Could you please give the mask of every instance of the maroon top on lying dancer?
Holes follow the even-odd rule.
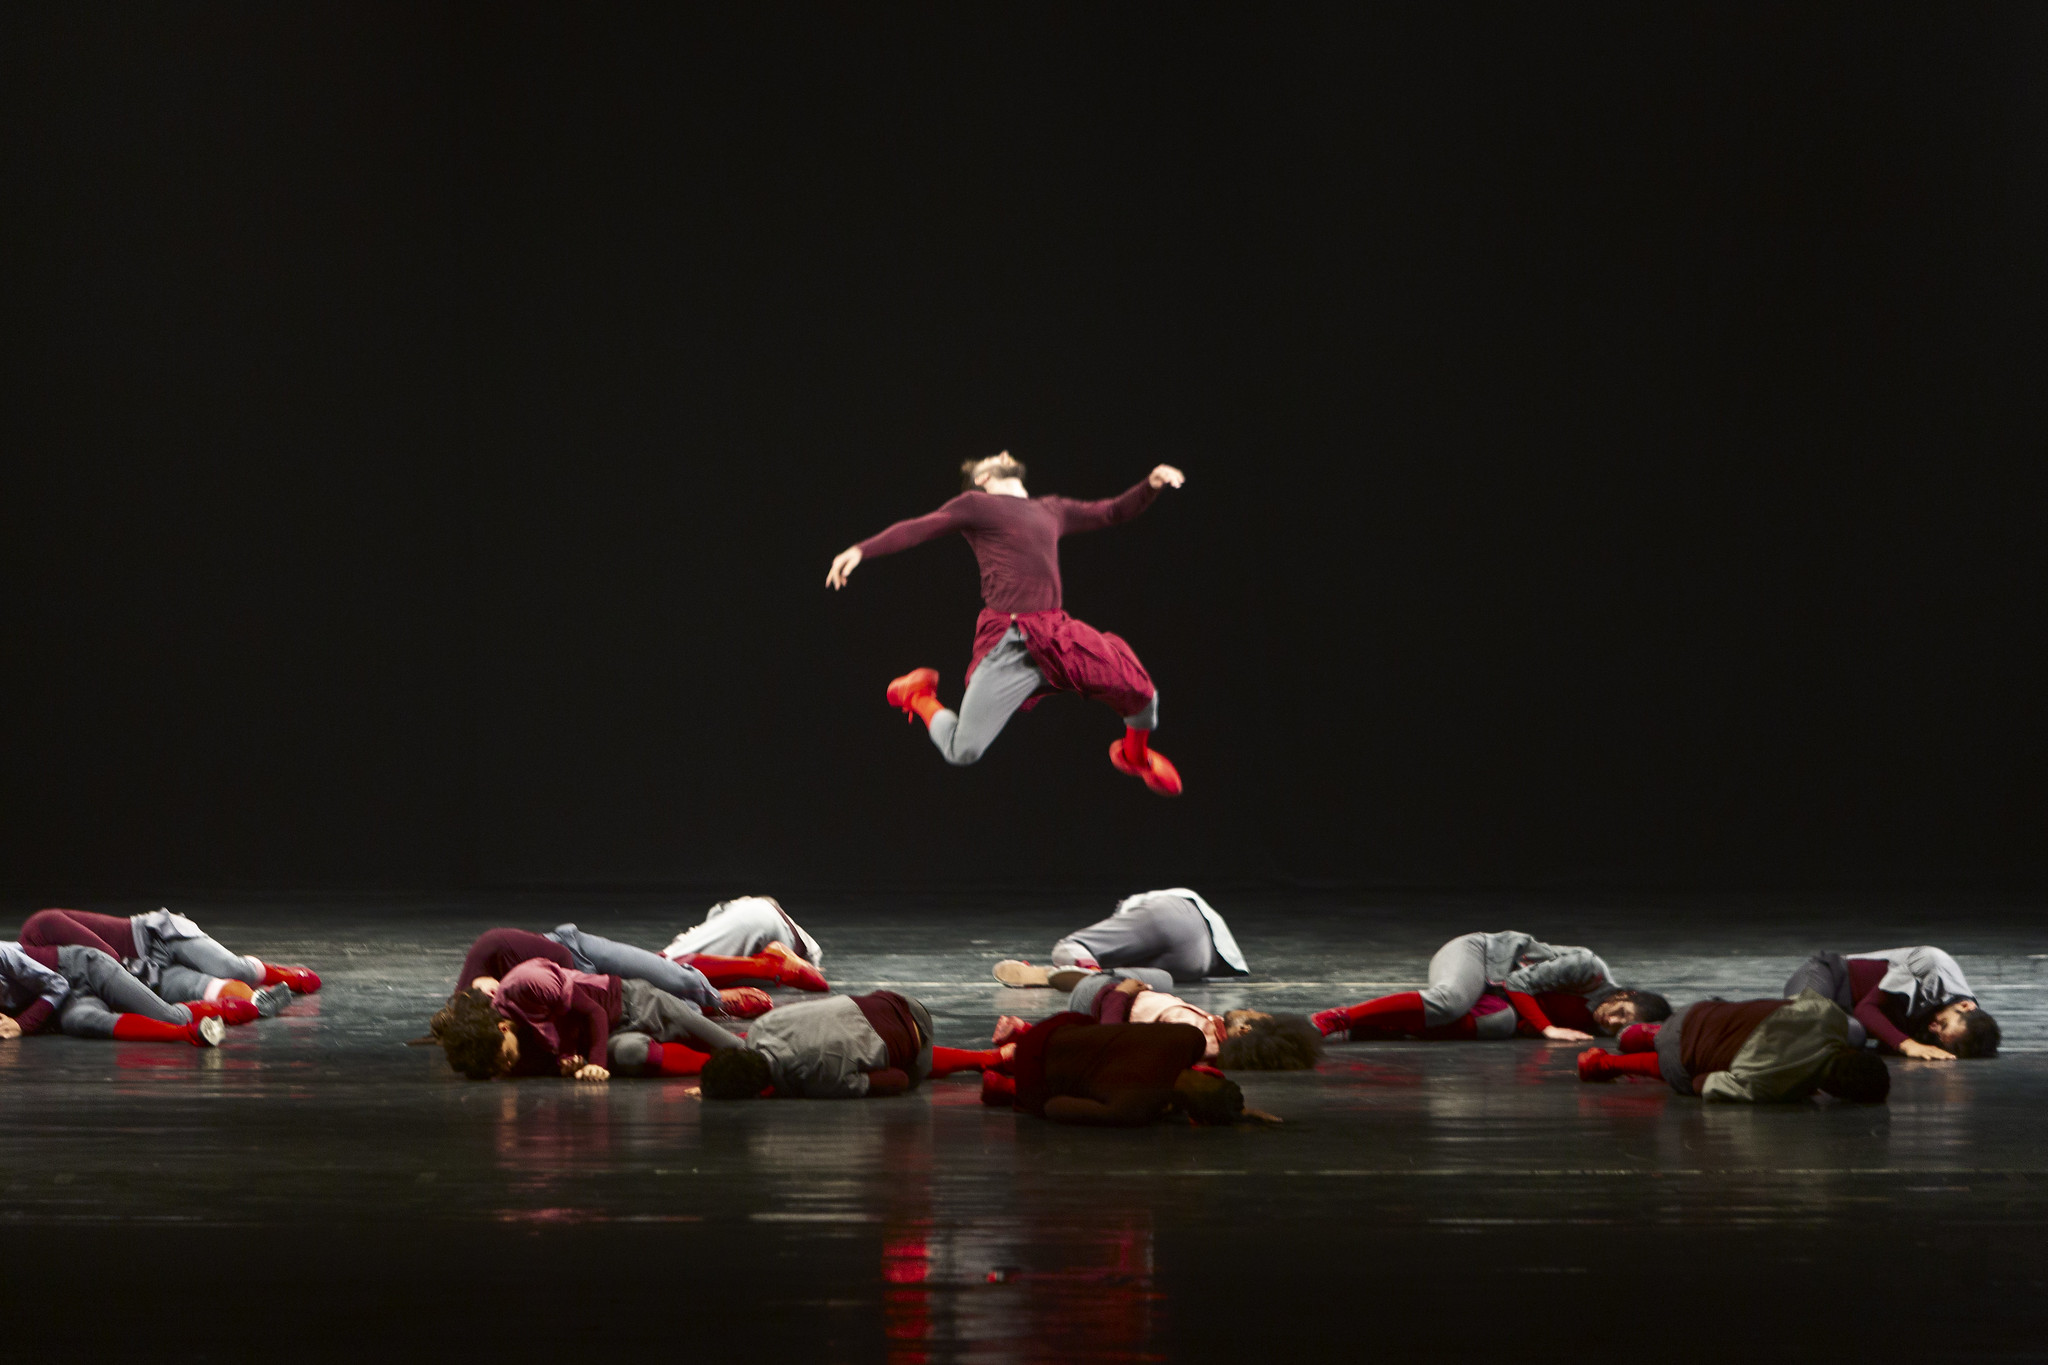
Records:
[[[1201,1061],[1207,1042],[1200,1030],[1181,1023],[1097,1023],[1084,1014],[1065,1011],[1039,1023],[1017,1038],[1002,1070],[984,1071],[983,1104],[1006,1106],[1056,1122],[1094,1126],[1142,1126],[1177,1111],[1198,1125],[1228,1124],[1243,1119],[1277,1123],[1275,1116],[1244,1107],[1241,1089]]]
[[[1024,488],[1025,466],[1004,452],[961,465],[965,491],[931,514],[898,523],[835,556],[825,583],[837,591],[865,558],[896,553],[953,531],[965,535],[979,562],[985,608],[979,617],[964,698],[957,713],[937,701],[938,671],[921,667],[890,682],[887,701],[926,722],[930,737],[949,763],[964,765],[976,762],[1016,710],[1030,708],[1048,691],[1072,691],[1110,705],[1126,722],[1125,736],[1111,746],[1110,757],[1117,770],[1139,777],[1157,794],[1178,795],[1183,785],[1173,764],[1149,748],[1150,732],[1157,726],[1158,691],[1126,641],[1081,622],[1063,611],[1057,544],[1066,535],[1118,525],[1145,511],[1163,486],[1181,487],[1185,476],[1171,465],[1157,465],[1145,479],[1114,499],[1084,502],[1058,497],[1031,498]]]

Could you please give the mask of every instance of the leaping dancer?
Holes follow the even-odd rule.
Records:
[[[943,707],[935,696],[940,675],[932,668],[918,668],[889,683],[887,702],[926,722],[931,739],[949,764],[975,763],[1017,710],[1031,708],[1048,691],[1072,691],[1110,705],[1126,721],[1125,735],[1111,745],[1110,760],[1119,771],[1139,777],[1157,794],[1178,796],[1183,786],[1174,764],[1148,746],[1158,715],[1157,689],[1127,642],[1070,616],[1063,609],[1057,542],[1066,535],[1118,525],[1145,511],[1163,487],[1184,484],[1182,471],[1164,464],[1117,498],[1085,502],[1055,496],[1031,498],[1024,487],[1025,466],[1005,452],[961,465],[965,491],[929,515],[902,521],[834,557],[825,584],[837,591],[865,558],[895,553],[957,530],[969,540],[980,567],[985,608],[979,616],[964,697],[958,712]]]

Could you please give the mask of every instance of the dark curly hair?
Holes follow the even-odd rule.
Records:
[[[1220,1047],[1217,1062],[1219,1069],[1284,1071],[1313,1069],[1319,1061],[1324,1043],[1323,1036],[1306,1015],[1280,1014],[1251,1019],[1249,1032],[1225,1038]]]
[[[1862,1049],[1846,1048],[1836,1053],[1823,1072],[1819,1085],[1821,1090],[1849,1102],[1871,1104],[1885,1102],[1890,1088],[1889,1071],[1882,1059],[1876,1053]]]
[[[1194,1123],[1204,1126],[1222,1126],[1235,1123],[1242,1115],[1244,1101],[1241,1089],[1234,1081],[1190,1069],[1183,1072],[1177,1077],[1173,1092],[1172,1107],[1188,1116]]]
[[[1962,1013],[1963,1036],[1952,1043],[1943,1043],[1929,1033],[1920,1040],[1944,1047],[1959,1059],[1986,1058],[1994,1057],[2002,1040],[2002,1032],[1994,1017],[1981,1008]]]
[[[1605,995],[1598,1003],[1604,1004],[1614,1000],[1634,1004],[1637,1017],[1631,1022],[1642,1023],[1660,1023],[1670,1018],[1673,1012],[1669,1000],[1657,992],[1634,988],[1620,988]]]
[[[453,994],[446,1005],[431,1017],[430,1030],[434,1038],[442,1047],[451,1068],[472,1080],[489,1080],[501,1073],[502,1038],[501,1017],[494,1008],[490,997],[473,987],[467,987]]]
[[[755,1098],[772,1083],[773,1077],[768,1061],[762,1054],[749,1048],[739,1047],[714,1051],[704,1063],[699,1077],[702,1096],[708,1100],[737,1100]]]

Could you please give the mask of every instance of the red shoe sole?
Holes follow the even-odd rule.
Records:
[[[1175,766],[1162,754],[1155,750],[1147,750],[1149,765],[1146,769],[1133,768],[1125,754],[1123,742],[1120,738],[1112,743],[1110,757],[1113,766],[1120,772],[1141,778],[1150,790],[1163,796],[1177,796],[1182,793],[1183,784]]]
[[[913,713],[913,706],[916,698],[923,695],[935,695],[939,677],[937,671],[928,667],[916,669],[893,680],[888,686],[885,695],[888,705]]]

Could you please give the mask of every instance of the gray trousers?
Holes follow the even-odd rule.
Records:
[[[1486,958],[1487,934],[1472,933],[1446,943],[1432,958],[1428,968],[1428,985],[1421,993],[1427,1026],[1436,1027],[1453,1022],[1472,1010],[1487,987]]]
[[[1831,1000],[1849,1016],[1849,1040],[1852,1046],[1862,1047],[1868,1040],[1868,1031],[1862,1022],[1855,1017],[1849,970],[1842,954],[1830,952],[1812,954],[1796,969],[1788,980],[1782,993],[1787,999],[1796,998],[1802,991],[1810,989]]]
[[[114,958],[98,949],[69,945],[57,948],[58,970],[73,988],[55,1015],[59,1031],[69,1036],[105,1039],[113,1037],[116,1019],[123,1013],[139,1014],[162,1022],[180,1025],[191,1023],[192,1012],[181,1004],[167,1003]]]
[[[932,716],[928,735],[948,763],[961,767],[977,762],[1021,705],[1044,686],[1044,677],[1028,651],[1021,628],[1014,625],[981,660],[969,681],[958,713],[943,708]],[[1156,690],[1143,711],[1126,718],[1127,727],[1146,730],[1157,728],[1158,698]]]
[[[156,969],[155,990],[166,999],[177,1001],[202,1000],[215,979],[237,980],[260,987],[263,974],[250,958],[232,952],[210,937],[160,938],[150,934],[146,945],[139,940],[138,946]]]
[[[1066,1010],[1092,1016],[1095,1002],[1102,992],[1112,988],[1120,981],[1128,979],[1141,981],[1154,990],[1166,991],[1174,984],[1171,976],[1164,971],[1152,968],[1138,967],[1107,971],[1090,975],[1077,984],[1070,994]]]
[[[632,1033],[653,1041],[684,1043],[700,1051],[715,1051],[745,1046],[740,1038],[704,1017],[698,1007],[644,981],[622,980],[621,1016],[612,1033]],[[646,1057],[643,1046],[641,1061]]]
[[[623,979],[647,982],[670,995],[703,1008],[720,1009],[722,1002],[718,991],[698,969],[671,961],[657,953],[580,931],[573,923],[560,925],[546,936],[569,948],[577,970],[598,975],[618,975]]]
[[[1104,968],[1151,968],[1165,972],[1176,982],[1196,982],[1214,975],[1237,975],[1216,955],[1208,922],[1195,905],[1183,896],[1159,895],[1144,898],[1123,911],[1061,939],[1051,951],[1055,966],[1070,966],[1087,956]]]

